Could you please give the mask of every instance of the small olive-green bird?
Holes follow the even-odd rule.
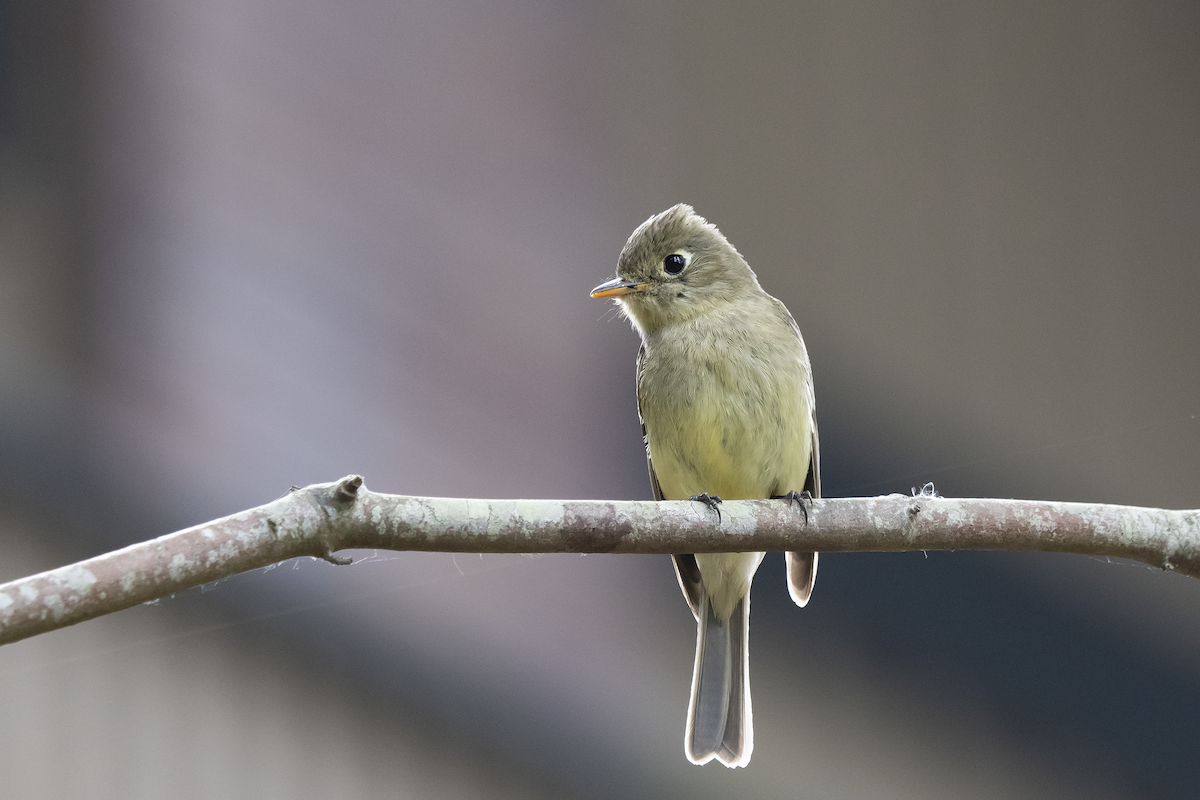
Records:
[[[820,496],[819,455],[810,362],[799,329],[783,303],[764,292],[746,261],[717,228],[681,203],[649,219],[634,231],[620,254],[615,278],[593,289],[592,298],[616,298],[643,341],[637,358],[637,397],[653,493],[657,500],[702,500],[715,510],[720,500]],[[729,767],[746,766],[754,748],[748,666],[748,632],[751,580],[765,553],[747,553],[678,555],[672,556],[681,588],[698,622],[697,646],[684,749],[690,762],[703,765],[714,758]],[[790,595],[800,607],[808,603],[816,573],[816,552],[786,554],[787,579]]]

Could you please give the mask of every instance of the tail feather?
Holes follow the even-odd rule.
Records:
[[[753,747],[752,718],[748,673],[748,642],[749,596],[743,597],[735,607],[729,619],[721,620],[715,614],[702,588],[697,648],[685,741],[687,758],[694,763],[703,765],[714,758],[729,767],[745,766],[749,762]]]
[[[811,552],[786,552],[786,570],[789,593],[794,602],[802,608],[806,605],[811,595],[815,581],[819,553]]]

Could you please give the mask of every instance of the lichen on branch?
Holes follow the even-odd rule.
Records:
[[[816,499],[807,510],[785,500],[726,501],[719,517],[701,503],[682,501],[500,500],[418,497],[375,493],[365,488],[361,477],[351,475],[339,481],[295,489],[276,501],[74,564],[0,585],[0,645],[107,614],[244,571],[304,555],[347,564],[333,553],[347,549],[380,549],[480,553],[656,553],[806,550],[826,551],[1011,550],[1068,552],[1128,558],[1200,578],[1200,512],[1098,504],[1014,500],[941,498],[930,494]]]

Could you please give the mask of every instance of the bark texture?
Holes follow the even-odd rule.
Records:
[[[0,585],[0,645],[110,613],[233,574],[304,555],[349,564],[332,553],[353,548],[482,553],[651,553],[773,551],[1030,550],[1103,555],[1133,559],[1200,578],[1200,512],[1095,504],[988,499],[954,499],[927,495],[816,499],[805,513],[796,503],[778,500],[732,501],[720,505],[720,518],[702,504],[687,501],[487,500],[399,496],[370,492],[358,476],[295,490],[274,502],[64,567]]]

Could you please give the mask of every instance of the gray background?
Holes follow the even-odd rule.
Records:
[[[827,496],[904,492],[932,480],[943,495],[1041,498],[1191,508],[1200,507],[1200,320],[1200,6],[1192,2],[726,4],[494,2],[53,2],[0,2],[0,580],[17,577],[271,500],[289,487],[360,472],[374,490],[451,496],[649,498],[632,388],[636,335],[587,291],[610,275],[629,231],[651,214],[684,200],[719,226],[801,324],[814,364]],[[1200,728],[1200,583],[1135,565],[1035,554],[827,555],[809,608],[789,605],[778,556],[765,562],[754,589],[755,758],[744,772],[688,765],[681,748],[695,628],[665,557],[507,557],[361,553],[354,568],[295,561],[0,650],[0,795],[125,797],[1120,798],[1192,796]]]

